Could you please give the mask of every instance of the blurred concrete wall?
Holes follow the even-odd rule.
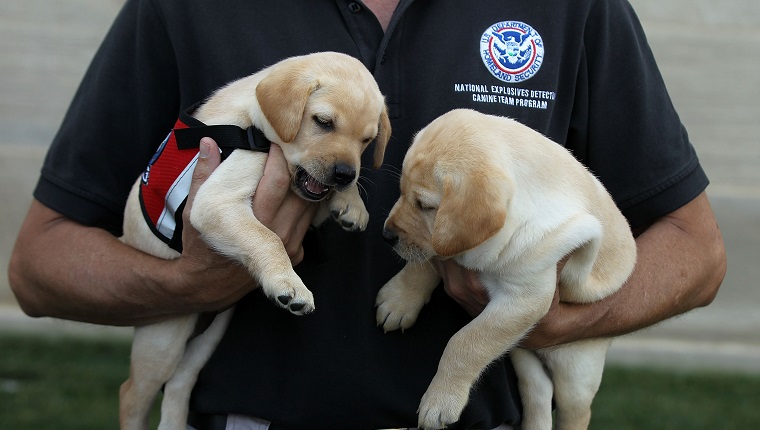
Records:
[[[7,262],[18,230],[31,200],[31,195],[45,151],[59,125],[76,88],[97,47],[124,0],[3,0],[0,4],[0,200],[0,298],[0,303],[13,301],[7,283]]]

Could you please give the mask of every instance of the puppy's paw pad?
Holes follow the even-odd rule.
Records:
[[[314,303],[313,294],[300,282],[281,281],[270,284],[261,285],[266,296],[270,298],[274,303],[296,315],[304,315],[313,312],[315,308]],[[278,285],[275,287],[271,284]]]
[[[378,326],[382,326],[385,333],[401,329],[403,331],[413,326],[416,321],[417,314],[413,313],[407,314],[393,311],[387,308],[384,304],[379,304],[376,314],[376,321]]]
[[[461,396],[451,393],[441,393],[439,394],[431,393],[429,388],[422,399],[418,412],[419,427],[426,429],[442,429],[458,421],[461,414],[468,400],[468,396]]]
[[[355,205],[346,204],[346,205],[337,204],[340,202],[335,202],[330,212],[333,219],[346,231],[363,231],[365,230],[369,220],[369,215],[363,205],[357,208]]]
[[[307,311],[307,304],[305,303],[291,303],[288,307],[291,312],[295,314],[303,314],[308,313],[311,311]]]
[[[314,311],[315,307],[312,299],[293,299],[286,307],[290,312],[296,315],[305,315],[310,313]]]
[[[359,226],[355,223],[352,221],[344,220],[340,220],[340,224],[345,230],[350,231],[354,231],[358,229],[361,229],[361,226]]]
[[[413,326],[422,308],[426,302],[426,298],[413,289],[411,290],[400,288],[391,282],[382,288],[378,293],[376,300],[376,321],[378,326],[382,326],[385,332],[401,329],[402,331]]]

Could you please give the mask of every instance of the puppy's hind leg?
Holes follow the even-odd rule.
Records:
[[[538,352],[551,373],[555,391],[556,415],[556,428],[563,430],[584,430],[588,428],[591,416],[591,405],[601,383],[607,350],[611,341],[607,339],[599,339],[572,343],[544,350]]]
[[[520,426],[521,430],[546,430],[552,428],[552,406],[553,384],[540,359],[531,351],[520,348],[516,348],[509,354],[517,375],[519,391],[523,406],[522,421]]]
[[[584,252],[576,256],[581,258],[570,258],[567,263],[560,279],[568,275],[572,267],[577,271],[575,278],[585,279],[590,271],[599,249],[603,228],[599,220],[594,216],[587,214],[579,214],[568,219],[563,223],[551,230],[542,233],[541,240],[537,241],[533,239],[526,240],[518,237],[512,240],[523,240],[531,244],[516,258],[514,267],[533,267],[544,268],[555,265],[565,256],[577,254],[580,248]],[[536,234],[529,230],[527,234]]]
[[[135,328],[131,356],[130,377],[120,388],[120,422],[122,430],[147,430],[150,411],[153,403],[162,386],[173,374],[185,351],[185,345],[195,326],[197,315],[193,314],[159,323]]]
[[[216,348],[224,333],[230,321],[234,308],[231,308],[215,317],[211,325],[202,333],[189,342],[184,355],[173,375],[166,384],[161,409],[161,419],[158,430],[171,430],[186,429],[190,395],[197,380],[198,374]]]
[[[600,300],[617,291],[630,275],[635,265],[636,244],[626,225],[621,226],[607,225],[603,234],[592,238],[575,249],[570,253],[566,263],[560,275],[560,299],[564,301],[584,303]]]

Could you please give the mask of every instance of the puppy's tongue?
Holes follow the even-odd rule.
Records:
[[[319,195],[325,191],[325,185],[315,179],[309,175],[307,175],[304,185],[305,189],[314,194]]]

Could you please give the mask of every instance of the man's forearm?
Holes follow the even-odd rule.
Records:
[[[163,260],[141,252],[124,244],[107,232],[98,228],[82,226],[35,201],[20,232],[9,266],[11,286],[23,310],[31,316],[47,316],[108,325],[138,325],[162,320],[172,316],[197,312],[222,309],[232,304],[256,286],[244,268],[220,255],[210,251],[194,230],[187,228],[182,233],[186,247],[182,257],[176,260]]]
[[[35,201],[30,210],[30,215],[22,229],[11,261],[9,273],[12,288],[25,312],[33,316],[47,316],[98,323],[120,325],[132,325],[158,319],[173,311],[177,313],[178,301],[166,294],[166,290],[158,286],[167,280],[154,279],[161,274],[168,274],[167,266],[171,263],[142,253],[123,244],[104,230],[82,226],[64,218],[54,218],[54,213]]]

